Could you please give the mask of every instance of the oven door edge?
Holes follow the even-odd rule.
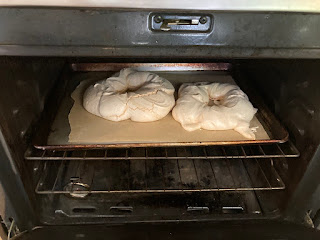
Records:
[[[13,238],[17,240],[34,239],[32,240],[53,239],[66,239],[70,240],[77,239],[104,239],[107,235],[109,239],[124,239],[128,238],[133,239],[177,239],[207,239],[211,237],[215,239],[287,239],[320,239],[320,231],[291,223],[275,221],[242,221],[240,222],[216,223],[200,222],[178,223],[148,224],[128,224],[113,226],[96,225],[76,226],[48,226],[36,228],[32,231],[21,234]]]

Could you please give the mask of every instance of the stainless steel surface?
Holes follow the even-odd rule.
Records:
[[[201,1],[187,0],[179,0],[173,1],[169,0],[155,1],[143,0],[137,1],[132,4],[132,1],[126,0],[111,0],[89,1],[83,0],[79,1],[67,0],[57,0],[53,1],[43,0],[2,0],[0,6],[51,6],[76,7],[97,7],[120,8],[156,9],[174,9],[197,10],[219,10],[242,11],[275,11],[298,12],[320,12],[320,5],[318,1],[310,0],[284,0],[280,1],[260,0],[241,1],[237,0],[232,0],[226,1],[220,0],[216,1],[206,0]]]
[[[39,194],[68,194],[75,197],[84,197],[89,194],[116,193],[153,193],[176,192],[195,192],[228,191],[275,190],[285,189],[285,185],[274,166],[272,159],[245,159],[241,158],[235,159],[214,159],[210,160],[206,159],[170,159],[159,161],[152,158],[143,160],[106,161],[108,162],[94,161],[90,162],[86,161],[59,161],[61,162],[50,161],[44,162],[41,176],[39,180],[35,191]],[[83,189],[88,187],[88,191]],[[75,183],[74,178],[78,179]],[[80,188],[77,186],[86,186]]]
[[[216,159],[225,158],[229,159],[248,158],[276,158],[287,157],[285,158],[299,157],[300,153],[290,141],[280,144],[256,145],[240,146],[209,146],[187,147],[161,147],[139,148],[126,148],[104,149],[64,150],[66,151],[42,150],[31,147],[25,152],[25,159],[30,160],[140,160],[144,160],[149,158],[156,159],[183,159],[187,158],[198,159]],[[177,153],[182,154],[177,157]]]

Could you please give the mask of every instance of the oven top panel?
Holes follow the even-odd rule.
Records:
[[[70,57],[74,56],[85,57],[141,57],[150,58],[154,57],[179,58],[289,58],[319,58],[320,15],[312,13],[288,12],[278,12],[271,8],[267,11],[232,11],[200,10],[193,8],[192,10],[154,9],[76,8],[27,7],[0,8],[0,55],[21,56],[63,56]],[[196,3],[204,5],[207,1]],[[137,6],[145,1],[138,1]],[[155,4],[155,0],[149,3]],[[172,4],[176,4],[175,0]]]

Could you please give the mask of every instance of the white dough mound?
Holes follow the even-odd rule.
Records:
[[[139,72],[129,68],[123,69],[118,73],[108,79],[100,81],[89,87],[85,92],[83,98],[83,106],[88,112],[111,121],[120,121],[128,119],[138,122],[149,122],[158,120],[166,116],[171,110],[175,104],[174,93],[174,88],[169,81],[155,74],[147,72]]]
[[[214,83],[186,83],[181,85],[178,95],[178,99],[176,105],[172,111],[172,115],[176,121],[180,122],[183,128],[188,131],[193,131],[198,129],[215,130],[224,130],[233,129],[241,134],[245,137],[251,139],[255,139],[255,135],[249,126],[252,119],[257,111],[250,102],[247,96],[238,86],[230,84]]]

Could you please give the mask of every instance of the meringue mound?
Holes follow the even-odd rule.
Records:
[[[172,111],[172,115],[176,121],[180,122],[183,128],[188,131],[193,131],[198,129],[215,130],[227,130],[232,129],[249,139],[255,139],[255,134],[250,128],[250,122],[257,111],[257,109],[253,107],[247,96],[238,86],[224,83],[185,83],[179,88],[178,99],[175,106]]]
[[[123,69],[110,78],[100,81],[89,87],[85,92],[83,98],[83,106],[88,112],[111,121],[120,121],[130,119],[137,122],[149,122],[161,119],[169,113],[175,104],[174,93],[174,87],[169,81],[153,73],[147,72],[139,72],[129,68]]]

